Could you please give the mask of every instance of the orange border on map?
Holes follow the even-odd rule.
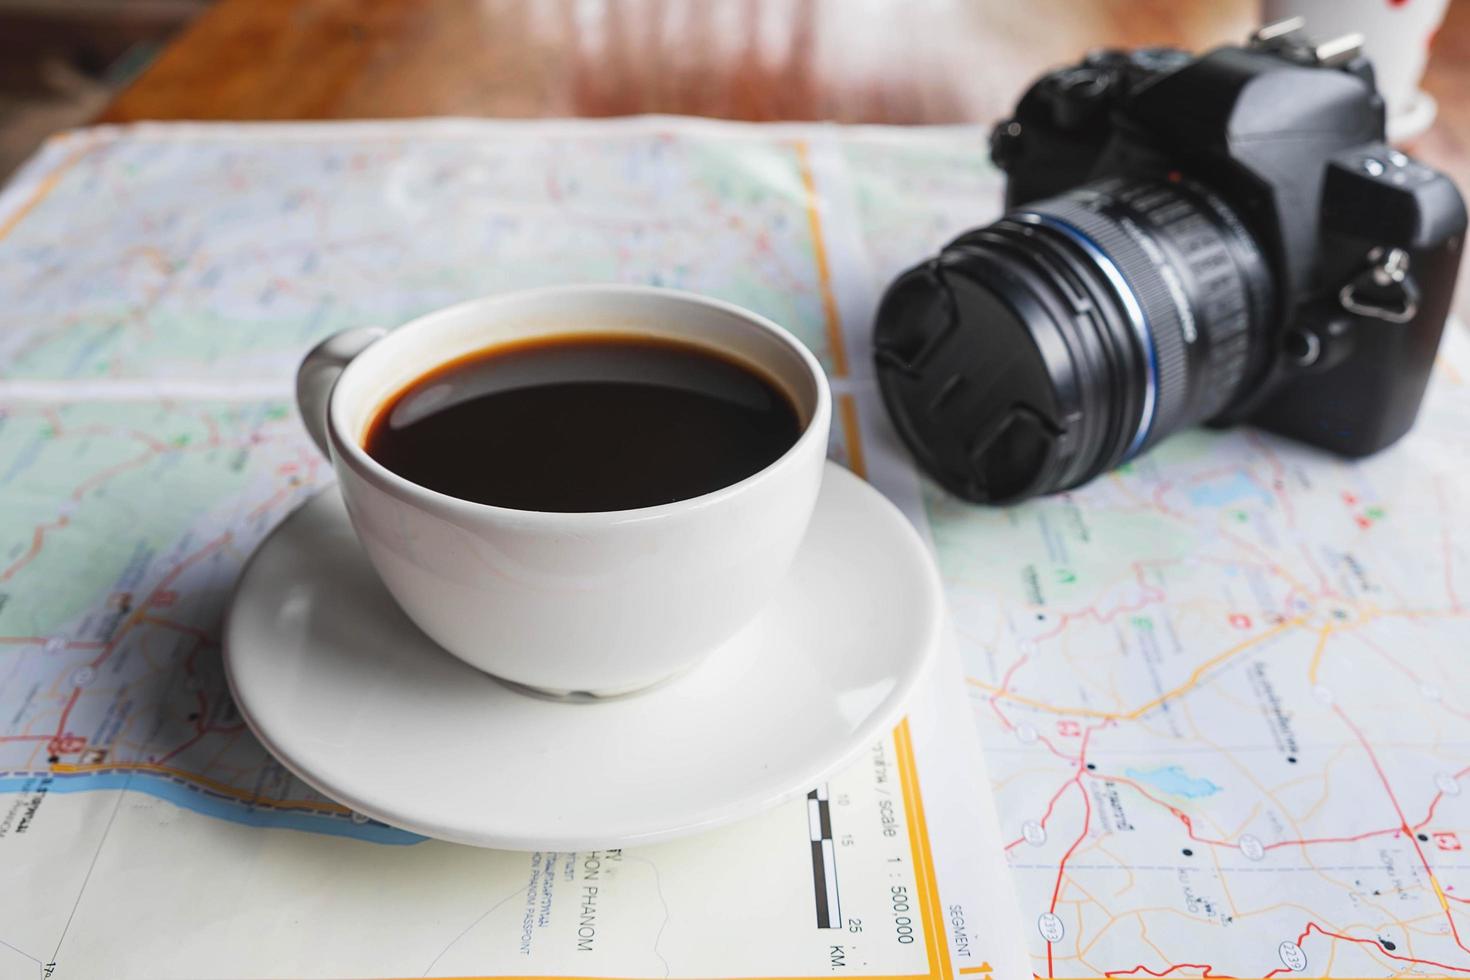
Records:
[[[92,149],[93,144],[89,140],[53,168],[51,172],[41,180],[31,195],[0,227],[0,241],[8,236],[22,220],[52,192],[66,173]]]
[[[805,198],[804,202],[812,240],[825,324],[826,336],[832,359],[832,375],[845,378],[848,372],[847,356],[840,319],[834,295],[814,176],[810,163],[808,146],[805,140],[793,140],[792,145],[796,155]]]
[[[865,455],[862,444],[856,402],[852,394],[843,394],[838,396],[837,400],[848,460],[848,468],[857,475],[865,479],[867,478]]]

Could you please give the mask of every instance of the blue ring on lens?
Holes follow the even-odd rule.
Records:
[[[1049,215],[1032,212],[1024,212],[1010,215],[1014,219],[1029,224],[1047,227],[1070,239],[1087,253],[1109,281],[1128,315],[1131,329],[1145,354],[1146,370],[1144,399],[1136,432],[1124,455],[1124,459],[1132,458],[1146,441],[1153,423],[1157,404],[1157,354],[1147,318],[1136,295],[1118,267],[1093,239],[1070,223]]]

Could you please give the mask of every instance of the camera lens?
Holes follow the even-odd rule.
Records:
[[[1176,181],[1108,179],[1019,208],[988,227],[966,233],[931,260],[903,274],[886,292],[877,314],[874,342],[879,384],[895,426],[922,465],[949,490],[976,502],[1003,503],[1076,486],[1142,452],[1173,431],[1216,417],[1231,404],[1265,363],[1272,288],[1266,260],[1241,221],[1222,201],[1201,188]]]

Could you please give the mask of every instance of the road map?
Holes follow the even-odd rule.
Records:
[[[157,127],[82,131],[52,142],[0,196],[0,881],[0,978],[534,976],[571,977],[1007,977],[1026,973],[1014,897],[963,690],[955,650],[896,730],[805,797],[723,830],[640,850],[526,854],[471,849],[427,840],[352,813],[293,777],[251,735],[231,701],[221,668],[220,625],[234,582],[251,550],[292,509],[330,483],[329,469],[305,436],[290,400],[295,362],[319,337],[349,324],[391,323],[476,294],[542,282],[604,280],[658,283],[713,293],[759,310],[796,330],[837,378],[848,374],[846,335],[863,325],[836,298],[828,265],[856,245],[855,230],[828,246],[819,177],[842,166],[841,133],[650,120],[608,124],[433,123],[328,127]],[[831,455],[862,474],[866,464],[854,392],[842,393]]]
[[[1461,801],[1470,764],[1470,496],[1470,346],[1455,326],[1415,434],[1371,462],[1346,463],[1252,430],[1185,433],[1084,490],[1001,510],[966,506],[917,476],[887,424],[873,386],[867,328],[881,287],[899,270],[999,210],[1000,186],[980,130],[746,125],[657,118],[596,122],[477,122],[96,128],[56,138],[0,193],[0,873],[0,977],[535,976],[572,977],[1150,977],[1433,976],[1470,974],[1470,801]],[[351,813],[289,775],[244,728],[221,677],[219,623],[243,560],[288,512],[331,480],[290,407],[293,366],[310,344],[339,327],[395,322],[460,299],[518,286],[588,280],[656,283],[709,293],[764,313],[798,333],[828,368],[837,398],[831,455],[887,492],[932,542],[946,583],[954,636],[928,686],[897,730],[807,797],[723,830],[636,851],[512,854],[434,843]]]
[[[1004,509],[976,509],[925,483],[922,507],[943,573],[978,732],[984,745],[1036,975],[1043,977],[1142,977],[1437,976],[1470,974],[1470,662],[1470,347],[1463,325],[1452,324],[1418,425],[1409,439],[1371,460],[1354,464],[1248,429],[1185,432],[1083,490]],[[855,168],[860,214],[879,283],[950,236],[994,216],[1000,185],[977,146],[958,137],[948,147],[898,142],[865,152]]]

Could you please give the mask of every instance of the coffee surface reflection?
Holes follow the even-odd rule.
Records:
[[[456,359],[413,381],[380,407],[364,438],[364,450],[387,469],[421,486],[469,501],[529,511],[592,512],[641,508],[696,497],[738,482],[776,461],[800,436],[803,425],[788,397],[761,373],[712,351],[689,344],[645,337],[588,334],[557,336],[493,348]]]

